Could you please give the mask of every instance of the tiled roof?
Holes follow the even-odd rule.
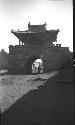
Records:
[[[46,23],[42,25],[31,25],[29,22],[28,27],[29,31],[36,32],[46,31]]]

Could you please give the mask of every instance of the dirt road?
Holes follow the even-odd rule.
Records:
[[[65,82],[65,78],[64,80],[59,80],[60,77],[61,79],[61,73],[63,77],[64,73],[61,72],[54,78],[49,79],[47,82],[45,82],[44,86],[39,86],[39,89],[30,91],[30,92],[25,95],[20,99],[18,101],[2,114],[2,125],[73,125],[73,82],[72,78],[69,80],[71,81],[67,80]],[[68,76],[72,77],[72,75],[71,73],[71,75]],[[68,72],[65,74],[68,75],[68,73]],[[66,76],[64,77],[66,78]]]
[[[33,75],[6,75],[0,76],[0,108],[2,113],[11,106],[19,99],[25,94],[32,90],[38,89],[38,86],[44,85],[44,82],[49,78],[53,76],[59,72],[56,71],[52,72],[43,74]]]

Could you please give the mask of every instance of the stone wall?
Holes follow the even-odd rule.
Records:
[[[64,67],[69,58],[70,54],[68,48],[61,48],[63,47],[56,45],[58,46],[54,46],[52,43],[50,46],[48,42],[47,44],[46,44],[42,46],[38,45],[28,46],[29,45],[25,46],[27,45],[23,46],[25,45],[20,46],[16,45],[18,46],[9,46],[9,50],[10,62],[10,68],[14,69],[15,71],[15,69],[20,70],[22,69],[26,73],[29,67],[30,66],[31,66],[32,61],[35,61],[35,58],[39,58],[42,59],[43,63],[43,68],[44,72],[48,72],[54,70],[58,70]],[[34,60],[32,60],[33,56],[35,57]],[[30,64],[29,62],[30,59]]]
[[[2,49],[0,53],[0,70],[5,69],[9,68],[8,67],[9,59],[9,55]]]

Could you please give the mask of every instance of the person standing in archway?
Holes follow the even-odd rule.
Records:
[[[40,64],[38,68],[38,72],[40,75],[41,66],[40,68]]]

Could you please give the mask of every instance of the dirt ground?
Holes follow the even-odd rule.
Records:
[[[37,90],[33,90],[28,93],[24,95],[14,104],[4,112],[1,116],[2,125],[73,125],[73,108],[74,106],[73,101],[74,103],[73,96],[74,91],[73,88],[73,70],[72,68],[68,68],[59,72],[55,77],[51,78],[48,81],[47,80],[43,86],[39,86]]]
[[[38,89],[38,86],[44,85],[44,82],[49,78],[53,76],[59,72],[57,71],[52,72],[43,74],[33,75],[6,75],[0,76],[0,105],[1,113],[2,113],[11,106],[19,99],[24,95],[30,91],[33,90]]]

